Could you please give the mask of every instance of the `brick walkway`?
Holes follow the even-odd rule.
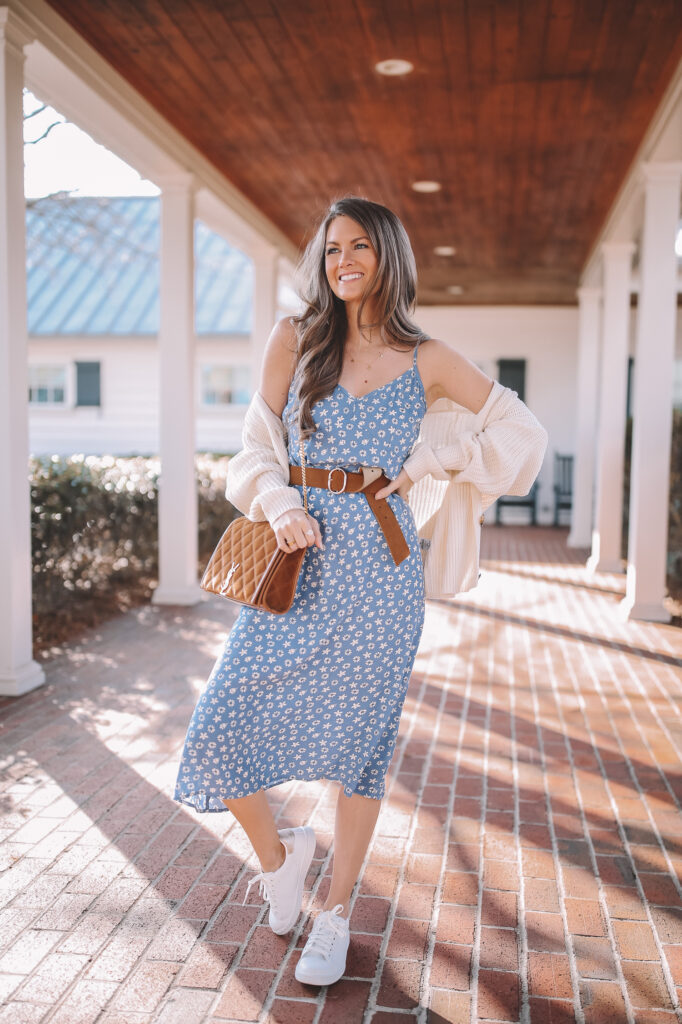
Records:
[[[48,685],[22,699],[2,701],[0,828],[5,871],[0,878],[0,1016],[1,1024],[163,1024],[240,1021],[292,1024],[512,1021],[652,1024],[682,1020],[682,907],[678,877],[682,863],[681,777],[679,763],[682,630],[620,619],[617,608],[625,577],[602,574],[590,583],[583,568],[586,552],[565,549],[566,530],[483,527],[484,576],[478,588],[450,602],[430,602],[385,801],[352,913],[353,934],[346,978],[327,990],[299,985],[292,973],[309,925],[305,913],[289,937],[272,936],[254,891],[242,906],[246,882],[257,869],[241,831],[229,814],[197,816],[169,798],[186,724],[234,612],[218,598],[189,610],[145,608],[112,622],[48,663]],[[304,909],[321,905],[328,881],[335,786],[309,783],[283,786],[271,792],[281,823],[311,822],[319,838]]]

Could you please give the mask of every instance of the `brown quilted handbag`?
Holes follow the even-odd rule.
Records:
[[[300,571],[308,547],[286,552],[279,548],[275,532],[267,521],[253,521],[243,515],[230,523],[218,543],[205,569],[200,584],[201,588],[241,604],[280,614],[286,612],[292,605]],[[304,477],[304,501],[306,513],[308,508],[305,480],[305,457],[302,441],[299,446]]]

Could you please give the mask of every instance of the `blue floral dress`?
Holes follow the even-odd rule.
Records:
[[[384,796],[385,777],[395,746],[401,712],[424,624],[425,607],[422,557],[415,522],[408,503],[396,491],[387,496],[411,551],[398,567],[363,493],[339,493],[308,486],[308,509],[320,525],[324,549],[308,547],[291,608],[282,615],[242,606],[192,716],[181,759],[174,797],[202,812],[226,811],[222,798],[242,797],[290,780],[330,779],[340,782],[346,795]],[[312,406],[317,432],[304,443],[307,465],[358,470],[361,465],[380,465],[391,480],[397,476],[416,439],[427,404],[414,350],[413,365],[398,377],[358,399],[338,383],[332,394]],[[282,418],[288,433],[289,462],[300,464],[292,384]]]

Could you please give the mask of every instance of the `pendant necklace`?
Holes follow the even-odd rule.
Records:
[[[372,362],[365,367],[365,372],[368,372],[377,361],[382,357],[384,353],[383,348]],[[351,362],[356,362],[353,356],[349,356]],[[368,378],[364,378],[364,383],[369,383]]]

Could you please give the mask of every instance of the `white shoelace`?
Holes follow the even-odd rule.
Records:
[[[243,904],[245,904],[252,886],[257,882],[259,883],[259,895],[263,898],[268,900],[271,907],[276,910],[276,899],[275,895],[276,889],[272,882],[272,876],[275,872],[263,872],[256,875],[248,882],[244,898]]]
[[[272,872],[262,872],[257,874],[248,882],[244,898],[243,905],[245,904],[252,886],[259,881],[259,895],[263,898],[268,900],[271,906],[276,911],[276,898],[275,894],[276,890],[272,880],[277,871],[281,869],[292,851],[283,843],[285,850],[285,858],[279,868]]]
[[[320,953],[326,960],[330,956],[332,947],[336,937],[345,935],[348,928],[348,922],[339,915],[344,905],[338,904],[329,911],[321,912],[316,918],[305,947],[305,953]]]

